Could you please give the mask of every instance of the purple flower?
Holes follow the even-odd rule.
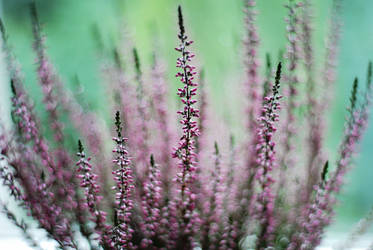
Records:
[[[221,169],[221,155],[219,151],[218,145],[215,141],[214,164],[214,169],[211,169],[211,178],[210,183],[205,183],[205,196],[204,194],[205,201],[203,201],[203,211],[202,215],[205,219],[201,219],[202,223],[201,232],[202,239],[201,240],[201,245],[202,249],[209,249],[213,246],[218,246],[220,241],[220,235],[219,235],[222,224],[223,210],[223,181]]]
[[[248,151],[246,167],[247,167],[247,182],[245,179],[242,189],[244,197],[247,193],[251,196],[253,182],[255,173],[257,166],[256,161],[255,146],[257,143],[257,137],[256,132],[258,124],[257,118],[260,111],[260,101],[259,97],[260,95],[259,91],[260,91],[258,71],[259,65],[258,55],[259,41],[259,37],[257,33],[256,22],[256,0],[247,0],[245,3],[245,23],[246,33],[244,45],[245,45],[245,59],[246,77],[245,86],[248,105],[246,108],[247,119],[247,132],[250,137],[247,144]],[[246,210],[248,204],[243,204],[243,210]],[[245,197],[248,202],[252,198],[250,197]]]
[[[199,132],[197,122],[193,119],[199,117],[199,111],[192,106],[197,102],[194,98],[196,94],[198,85],[194,81],[195,71],[195,67],[190,64],[194,54],[187,49],[192,43],[185,34],[185,30],[183,22],[183,18],[180,5],[178,9],[179,25],[180,31],[178,37],[180,41],[180,45],[175,49],[182,54],[177,60],[176,67],[181,69],[176,75],[184,85],[183,87],[178,89],[178,94],[183,104],[183,109],[177,113],[183,118],[180,122],[182,126],[183,133],[178,146],[172,156],[179,159],[178,165],[180,170],[176,177],[176,181],[179,186],[178,195],[175,206],[175,210],[178,222],[177,229],[179,233],[178,239],[178,244],[185,244],[183,248],[188,249],[193,240],[193,236],[196,224],[198,220],[195,208],[195,202],[196,196],[192,191],[192,185],[195,180],[196,164],[195,143],[195,138],[199,136]],[[182,246],[176,245],[177,248]]]
[[[100,191],[100,187],[97,182],[98,176],[93,173],[91,164],[90,163],[90,158],[86,158],[82,144],[80,140],[78,141],[79,151],[76,156],[80,157],[76,164],[78,168],[77,171],[79,173],[78,178],[80,178],[80,187],[84,188],[84,192],[86,200],[85,205],[88,209],[95,223],[95,230],[98,234],[103,245],[110,245],[109,241],[108,232],[109,226],[105,225],[106,217],[106,212],[99,210],[99,204],[102,198],[103,197],[99,195]]]
[[[144,187],[144,195],[142,198],[142,210],[144,221],[141,226],[144,234],[144,238],[142,239],[141,246],[142,248],[146,248],[152,246],[155,242],[159,241],[163,233],[161,229],[161,225],[162,213],[161,208],[162,190],[160,178],[160,174],[159,167],[154,160],[153,155],[151,155],[148,176],[145,180]]]
[[[156,140],[155,145],[153,146],[157,146],[158,156],[161,169],[161,182],[163,187],[166,194],[170,191],[170,177],[173,169],[172,168],[174,163],[170,156],[172,148],[171,143],[171,139],[173,139],[174,135],[173,127],[170,122],[167,103],[167,95],[168,93],[165,78],[164,65],[159,61],[155,53],[154,58],[154,64],[152,70],[152,84],[153,88],[152,95],[152,100],[154,104],[156,128],[157,128],[160,138]],[[157,156],[156,152],[152,152]]]
[[[286,19],[287,25],[286,27],[287,31],[287,37],[288,41],[287,48],[287,74],[285,79],[287,88],[287,98],[286,117],[284,118],[282,137],[283,152],[281,156],[280,161],[282,172],[286,172],[287,169],[296,165],[296,154],[294,154],[294,135],[297,134],[297,126],[295,113],[298,106],[297,101],[299,80],[297,74],[297,70],[299,66],[300,53],[299,40],[299,23],[298,10],[301,4],[291,0],[286,7],[288,10],[288,15]],[[284,179],[280,179],[280,183],[284,183]],[[285,177],[286,175],[282,173],[281,178]]]
[[[43,91],[44,97],[43,101],[49,117],[50,125],[54,134],[54,138],[56,142],[61,143],[64,138],[62,130],[63,130],[63,126],[59,120],[59,115],[57,111],[57,101],[58,99],[54,92],[58,80],[56,75],[55,75],[53,67],[50,63],[47,54],[45,50],[45,38],[42,33],[41,27],[38,18],[38,16],[35,5],[31,5],[31,13],[33,28],[34,42],[33,46],[35,50],[37,55],[37,59],[36,59],[38,67],[37,70],[39,81]],[[66,157],[65,155],[60,157]]]
[[[272,186],[275,181],[271,175],[276,165],[275,162],[275,145],[273,136],[276,131],[275,123],[278,122],[278,113],[280,109],[280,105],[279,101],[282,97],[279,93],[281,72],[281,64],[279,62],[276,73],[275,83],[272,89],[272,95],[265,98],[265,102],[262,110],[263,115],[258,119],[259,125],[258,131],[257,160],[258,168],[255,177],[261,189],[259,194],[257,194],[254,207],[254,215],[257,216],[260,226],[260,232],[258,236],[257,245],[257,249],[264,249],[273,238],[273,234],[275,225],[274,210],[274,205],[275,198],[272,190]]]
[[[337,167],[328,180],[325,177],[325,170],[323,171],[321,183],[314,187],[316,193],[312,200],[303,210],[303,216],[299,219],[299,223],[302,230],[295,234],[290,250],[297,246],[310,247],[315,247],[320,244],[322,235],[325,227],[331,223],[334,213],[333,206],[336,202],[335,195],[339,193],[342,185],[344,177],[351,163],[352,158],[357,149],[358,144],[366,127],[368,116],[368,108],[371,101],[371,86],[372,66],[370,62],[368,67],[367,88],[366,93],[364,96],[363,103],[359,109],[357,106],[358,80],[355,78],[351,95],[349,111],[350,115],[347,121],[344,137],[340,147],[339,158],[336,163]]]
[[[133,202],[132,198],[134,186],[134,180],[132,174],[131,161],[128,156],[128,152],[125,145],[128,138],[122,137],[122,129],[119,110],[116,113],[115,121],[117,136],[112,138],[116,145],[113,152],[116,156],[113,162],[118,167],[113,171],[114,179],[116,184],[112,189],[116,191],[115,196],[115,202],[116,206],[114,226],[112,230],[112,243],[116,247],[125,249],[133,247],[131,241],[133,230],[129,224],[133,206]]]

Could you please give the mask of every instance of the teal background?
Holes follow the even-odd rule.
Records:
[[[47,38],[48,52],[64,82],[73,88],[73,77],[76,73],[85,87],[85,94],[91,107],[106,116],[105,98],[102,94],[105,87],[100,82],[100,69],[101,61],[98,56],[96,43],[92,40],[92,26],[97,25],[101,31],[106,50],[110,51],[114,44],[118,43],[124,33],[137,48],[144,67],[149,67],[155,42],[158,41],[160,51],[168,65],[171,87],[171,95],[176,86],[176,82],[173,77],[175,60],[177,55],[173,49],[177,43],[176,7],[180,3],[183,7],[187,30],[195,42],[194,48],[199,62],[206,70],[206,77],[211,90],[212,102],[216,109],[234,129],[235,133],[242,132],[239,114],[241,104],[234,97],[234,90],[239,89],[243,79],[242,69],[243,3],[238,0],[190,0],[186,1],[162,0],[47,0],[36,2]],[[351,84],[354,77],[359,76],[365,81],[366,64],[373,56],[373,14],[373,1],[367,0],[344,1],[342,17],[344,25],[341,39],[340,60],[332,108],[328,110],[329,128],[327,135],[327,148],[330,153],[330,160],[334,157],[341,138]],[[356,157],[355,166],[348,177],[347,183],[340,198],[341,202],[337,210],[337,225],[332,230],[347,230],[350,225],[365,215],[373,205],[373,166],[371,158],[373,151],[373,125],[369,125],[367,132],[361,145],[361,153]],[[20,63],[26,79],[26,87],[30,92],[38,110],[41,106],[41,92],[36,82],[34,58],[32,47],[31,27],[28,6],[29,0],[2,0],[1,5],[1,14],[9,34],[9,40]],[[265,0],[258,3],[258,24],[261,41],[260,55],[262,59],[267,51],[276,59],[279,50],[284,48],[286,42],[284,17],[287,10],[282,6],[288,1],[280,0]],[[331,0],[315,0],[314,26],[315,30],[314,44],[318,55],[315,66],[322,69],[322,64],[329,12],[331,4]],[[0,98],[4,97],[7,93],[0,93]]]

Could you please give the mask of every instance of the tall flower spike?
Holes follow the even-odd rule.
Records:
[[[55,151],[56,161],[56,165],[59,170],[59,174],[58,178],[62,185],[61,190],[58,194],[58,200],[62,202],[66,210],[72,210],[75,214],[77,211],[74,207],[73,198],[75,190],[78,185],[72,177],[71,167],[73,162],[68,152],[63,146],[64,140],[63,125],[60,119],[60,112],[57,110],[58,102],[61,102],[60,97],[55,92],[57,86],[61,87],[59,80],[47,55],[45,47],[45,38],[43,35],[36,8],[35,2],[33,2],[30,7],[33,30],[34,42],[33,46],[36,53],[36,59],[38,67],[37,70],[39,81],[44,97],[43,101],[48,115],[48,119],[53,133],[55,142],[57,143],[58,147]]]
[[[357,149],[357,145],[360,141],[363,133],[366,127],[368,116],[368,109],[370,101],[371,92],[369,92],[360,109],[356,107],[357,103],[358,82],[355,77],[350,99],[350,106],[348,110],[350,114],[346,125],[344,137],[341,144],[339,152],[339,157],[336,170],[332,173],[327,181],[315,187],[316,192],[315,197],[309,205],[304,209],[303,213],[304,221],[300,221],[301,229],[294,237],[291,249],[298,249],[299,246],[304,247],[313,248],[320,244],[321,238],[325,227],[330,224],[334,214],[333,210],[333,206],[336,202],[335,194],[338,194],[343,183],[344,177],[351,163],[352,158]],[[369,74],[370,68],[368,67],[368,81],[367,85],[369,85]],[[371,91],[370,87],[367,91]]]
[[[329,22],[328,33],[326,44],[326,50],[322,75],[322,87],[321,85],[322,92],[316,103],[314,111],[317,114],[311,127],[313,131],[310,131],[311,135],[310,136],[313,150],[312,154],[316,155],[317,150],[321,150],[322,143],[322,139],[324,132],[325,120],[326,118],[325,111],[329,109],[329,103],[332,98],[333,88],[336,78],[336,71],[338,64],[338,56],[341,33],[342,19],[341,21],[342,0],[333,0],[331,10]],[[312,184],[317,184],[312,182],[312,177],[308,179],[308,193],[312,193]],[[321,165],[323,159],[321,157],[321,162],[316,162],[312,167],[312,155],[310,158],[309,169],[315,166]],[[305,8],[308,8],[306,4]]]
[[[162,233],[160,229],[161,225],[161,210],[160,208],[162,196],[161,195],[162,190],[161,186],[159,166],[155,162],[153,155],[151,155],[150,160],[150,164],[147,178],[144,184],[144,195],[142,199],[142,209],[144,220],[141,226],[144,234],[144,237],[141,243],[141,247],[144,249],[148,249],[155,245],[160,243],[160,237]]]
[[[225,185],[226,185],[224,192],[223,203],[224,213],[228,214],[222,217],[222,233],[221,231],[222,238],[218,245],[220,245],[219,250],[231,249],[235,249],[240,236],[237,229],[237,223],[235,219],[234,221],[231,215],[232,212],[237,210],[236,193],[236,186],[234,186],[235,175],[236,173],[235,169],[236,165],[236,151],[235,140],[232,134],[230,137],[230,146],[229,165],[227,169]]]
[[[255,205],[256,215],[260,224],[260,230],[257,241],[257,249],[263,249],[271,244],[273,240],[273,235],[275,224],[273,211],[275,198],[272,189],[274,179],[270,176],[275,166],[275,149],[274,134],[276,131],[275,123],[277,122],[279,117],[277,113],[280,109],[280,105],[279,101],[281,97],[279,93],[281,73],[281,61],[277,67],[275,83],[272,89],[272,95],[265,98],[265,103],[262,110],[263,115],[258,119],[259,123],[258,133],[259,139],[257,147],[258,147],[257,163],[259,167],[255,177],[260,187],[260,192],[257,196]]]
[[[125,134],[131,139],[128,143],[131,148],[132,141],[136,142],[136,126],[137,120],[132,117],[136,117],[136,86],[132,86],[129,82],[125,69],[123,60],[120,55],[120,51],[119,48],[113,48],[113,57],[114,64],[106,68],[104,72],[105,74],[106,82],[111,86],[107,93],[116,101],[112,105],[114,110],[121,110],[122,118],[123,122],[127,125],[124,129]]]
[[[13,106],[12,115],[18,129],[18,131],[24,143],[30,143],[30,149],[31,147],[35,154],[32,160],[34,162],[37,157],[45,171],[48,170],[51,174],[45,175],[43,170],[39,169],[40,164],[30,163],[28,168],[29,172],[25,175],[28,179],[35,178],[37,179],[43,177],[39,186],[52,187],[56,195],[53,199],[56,204],[63,206],[63,210],[66,214],[64,220],[71,219],[71,209],[75,207],[76,203],[73,198],[74,190],[70,182],[66,185],[61,181],[64,174],[54,161],[53,159],[53,155],[49,150],[47,141],[43,137],[39,128],[38,120],[33,112],[33,108],[22,86],[23,85],[22,78],[15,60],[12,55],[5,39],[4,41],[4,50],[7,56],[8,69],[11,77],[11,89],[13,93],[12,102]],[[35,24],[38,25],[36,14],[36,12],[33,8],[33,15],[36,19]],[[3,26],[1,32],[5,32],[5,28]],[[3,38],[6,38],[5,33],[3,33]],[[39,30],[39,27],[34,27]]]
[[[318,184],[314,186],[314,196],[310,198],[312,198],[311,202],[302,208],[301,215],[297,218],[298,226],[297,230],[292,237],[290,243],[287,248],[287,250],[308,249],[314,249],[316,245],[318,245],[320,241],[320,237],[323,233],[323,229],[330,221],[330,215],[328,210],[328,206],[329,194],[327,194],[326,190],[328,183],[322,180]]]
[[[338,59],[339,43],[341,34],[341,30],[342,22],[340,17],[342,8],[342,0],[333,0],[331,12],[331,17],[330,19],[328,36],[326,44],[326,55],[324,64],[323,79],[323,94],[321,100],[323,110],[327,110],[329,105],[330,95],[332,93],[333,87],[336,77],[336,71]]]
[[[337,169],[333,174],[331,178],[329,188],[331,189],[328,191],[338,193],[342,184],[343,184],[343,179],[348,167],[349,167],[352,157],[356,150],[357,145],[361,139],[362,135],[366,128],[369,116],[369,107],[371,103],[372,93],[371,82],[372,80],[371,75],[372,67],[370,62],[368,66],[367,81],[367,88],[365,94],[363,98],[363,102],[360,107],[357,107],[358,79],[355,78],[351,95],[350,100],[350,106],[349,110],[350,114],[345,131],[345,137],[341,145],[340,152],[339,160],[337,162]]]
[[[99,237],[101,244],[105,246],[109,246],[110,244],[108,234],[107,235],[108,228],[105,224],[106,218],[106,213],[100,210],[99,205],[100,201],[103,197],[99,195],[100,187],[97,183],[98,176],[93,173],[91,164],[90,163],[90,158],[86,158],[83,146],[80,140],[78,142],[78,151],[77,155],[80,159],[78,160],[76,164],[78,168],[77,171],[79,173],[78,178],[80,178],[80,185],[84,190],[86,201],[85,205],[88,209],[90,213],[95,224],[95,230]]]
[[[154,52],[154,62],[152,70],[153,89],[152,90],[152,98],[155,104],[154,107],[156,115],[156,121],[161,139],[156,143],[159,144],[159,163],[161,167],[161,171],[162,185],[166,196],[168,196],[170,189],[170,185],[172,167],[173,162],[170,156],[172,148],[171,144],[171,140],[173,136],[174,132],[170,124],[169,120],[169,116],[167,104],[167,92],[168,94],[167,84],[165,80],[165,74],[163,65],[160,61],[156,52]]]
[[[245,47],[245,61],[246,75],[245,86],[246,96],[248,104],[246,108],[247,118],[247,134],[250,135],[247,145],[248,149],[246,166],[247,170],[247,180],[244,181],[243,192],[244,199],[248,201],[251,199],[253,181],[257,165],[255,157],[255,146],[257,143],[257,137],[256,132],[258,124],[257,119],[261,105],[259,98],[259,93],[260,89],[259,84],[258,69],[259,63],[258,56],[259,38],[256,26],[256,0],[245,0],[245,23],[246,33],[244,45]],[[242,205],[242,209],[246,211],[248,205],[247,203]],[[249,197],[245,197],[249,195]]]
[[[286,20],[287,24],[287,36],[288,40],[287,49],[287,75],[286,79],[288,88],[287,97],[286,117],[284,120],[282,137],[283,143],[282,141],[283,148],[280,160],[281,167],[283,172],[295,165],[295,160],[296,156],[294,153],[294,137],[297,133],[295,113],[298,105],[297,102],[299,80],[297,76],[297,70],[299,62],[299,19],[297,10],[300,6],[294,0],[290,0],[286,6],[288,10],[288,15]],[[280,178],[285,178],[287,174],[282,174]],[[280,180],[280,184],[285,183],[285,180]]]
[[[305,187],[305,191],[300,194],[300,203],[307,203],[313,190],[313,186],[317,184],[321,164],[325,160],[322,151],[325,122],[319,114],[322,114],[323,112],[320,102],[316,97],[316,90],[314,59],[314,52],[312,40],[313,38],[313,32],[312,21],[313,21],[312,10],[313,6],[311,0],[303,0],[303,7],[301,13],[301,18],[300,22],[302,29],[300,40],[303,50],[304,63],[306,70],[306,89],[307,113],[306,117],[309,128],[307,137],[306,138],[308,146],[306,179]]]
[[[195,179],[196,165],[195,142],[195,138],[199,136],[198,123],[193,119],[199,117],[199,111],[192,106],[197,102],[192,98],[196,95],[198,83],[194,83],[195,67],[189,64],[194,55],[187,48],[193,43],[186,37],[181,8],[179,5],[178,9],[179,25],[180,30],[178,37],[180,41],[180,45],[175,49],[182,54],[177,60],[176,67],[181,69],[176,75],[185,86],[178,89],[178,94],[184,106],[183,110],[177,112],[182,116],[181,122],[183,133],[178,146],[172,156],[179,159],[178,165],[180,170],[175,179],[179,185],[179,194],[176,203],[178,218],[178,228],[180,232],[177,241],[176,247],[180,249],[189,249],[193,240],[195,225],[198,220],[195,209],[195,200],[196,196],[192,191],[192,187]]]
[[[3,49],[6,55],[6,60],[8,69],[10,76],[10,82],[12,94],[11,100],[13,108],[11,114],[14,121],[17,120],[16,123],[17,129],[23,139],[27,142],[33,142],[33,149],[36,154],[40,155],[41,162],[50,172],[56,171],[56,167],[50,155],[47,143],[42,137],[40,131],[38,121],[34,114],[32,105],[26,93],[23,88],[23,80],[15,59],[12,54],[8,44],[6,31],[3,23],[0,19],[0,29],[3,41]]]
[[[140,61],[136,48],[133,48],[133,58],[135,66],[137,86],[137,93],[136,97],[137,101],[137,116],[135,119],[135,124],[136,128],[138,128],[134,138],[129,138],[134,140],[136,147],[136,158],[134,163],[136,166],[136,170],[138,174],[139,181],[147,177],[147,160],[150,155],[149,144],[149,106],[149,101],[147,97],[147,93],[144,88],[144,84],[143,79],[141,68]],[[142,185],[138,186],[141,190]],[[142,175],[139,173],[145,173]]]
[[[201,233],[202,238],[201,241],[201,245],[202,249],[218,249],[212,246],[218,246],[220,240],[219,233],[221,225],[223,213],[223,181],[221,173],[221,156],[217,142],[215,142],[214,162],[214,167],[211,171],[211,179],[209,184],[208,182],[206,200],[203,208],[204,212],[203,216],[204,216]]]
[[[63,142],[63,127],[59,119],[59,115],[57,109],[57,103],[58,97],[56,97],[54,92],[56,85],[57,79],[52,66],[46,54],[45,47],[45,38],[43,35],[39,20],[35,3],[32,3],[30,6],[32,22],[34,39],[34,43],[33,47],[36,52],[37,56],[38,72],[39,81],[41,85],[44,96],[44,103],[48,114],[55,140],[59,143]]]
[[[336,191],[338,192],[340,187],[342,183],[342,179],[348,166],[352,156],[355,150],[356,143],[360,138],[361,135],[359,130],[361,121],[359,118],[359,111],[356,110],[357,101],[358,83],[358,78],[355,78],[354,80],[350,98],[350,105],[347,111],[350,113],[349,118],[346,125],[344,139],[341,145],[340,152],[340,158],[337,163],[337,168],[330,179],[330,183],[329,187],[331,192]]]
[[[116,192],[115,197],[116,209],[112,239],[112,245],[117,249],[131,249],[133,246],[131,241],[133,230],[130,226],[130,219],[132,212],[133,205],[132,194],[133,196],[134,183],[131,166],[131,161],[128,156],[128,152],[125,145],[127,140],[122,134],[122,128],[120,116],[120,112],[116,111],[115,122],[117,137],[112,137],[116,145],[113,151],[116,157],[113,161],[118,168],[112,172],[114,176],[114,180],[116,184],[113,188]]]
[[[60,168],[67,168],[72,162],[72,161],[66,150],[62,147],[64,140],[63,129],[63,125],[60,119],[60,115],[57,109],[58,103],[60,100],[58,95],[56,95],[55,91],[60,82],[47,55],[45,45],[45,37],[43,34],[38,15],[35,2],[33,2],[30,6],[34,40],[33,47],[36,53],[36,61],[38,66],[37,71],[40,85],[41,85],[44,97],[43,101],[47,112],[50,124],[55,140],[59,146],[56,151],[57,165]],[[66,181],[66,186],[75,186],[71,187],[72,193],[76,186],[69,179],[71,176],[70,171],[61,171],[63,174]],[[67,195],[73,195],[70,191]]]
[[[259,109],[260,105],[259,100],[259,87],[258,68],[259,64],[257,54],[259,43],[259,39],[255,22],[256,22],[256,0],[245,0],[245,12],[246,16],[245,19],[246,29],[247,35],[246,35],[244,44],[246,49],[245,54],[246,78],[246,85],[247,97],[250,102],[247,108],[248,118],[248,123],[247,128],[250,135],[254,131],[255,131],[257,123],[256,119]]]
[[[305,196],[303,192],[300,199],[302,199],[301,203],[306,203],[310,197],[313,190],[313,186],[317,184],[318,178],[319,167],[325,159],[322,153],[322,149],[324,133],[325,122],[322,116],[319,115],[323,113],[320,101],[316,97],[316,88],[314,60],[314,51],[312,42],[313,36],[313,30],[312,23],[313,19],[312,12],[313,5],[311,0],[303,0],[304,5],[302,9],[301,21],[302,31],[301,40],[303,51],[304,64],[306,69],[306,83],[307,113],[306,117],[309,128],[307,137],[306,139],[309,146],[307,158],[306,185]]]

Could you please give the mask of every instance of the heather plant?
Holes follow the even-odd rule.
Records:
[[[113,121],[107,124],[95,113],[82,105],[82,96],[77,96],[65,87],[48,56],[43,32],[35,5],[31,5],[31,12],[38,81],[42,90],[44,106],[52,136],[45,132],[31,100],[24,88],[26,82],[9,45],[4,24],[0,25],[12,93],[11,104],[12,127],[9,131],[1,130],[0,139],[1,159],[0,176],[12,199],[30,218],[25,219],[5,202],[1,203],[4,213],[24,234],[32,247],[41,248],[33,232],[40,230],[61,249],[300,249],[314,249],[321,243],[325,230],[333,221],[337,199],[367,124],[372,94],[372,63],[368,65],[366,85],[362,88],[357,77],[353,82],[349,106],[346,113],[345,130],[340,145],[336,162],[329,161],[324,147],[325,141],[326,110],[330,101],[329,96],[335,81],[339,36],[341,24],[339,17],[341,1],[333,0],[323,72],[316,72],[316,53],[312,44],[312,0],[290,0],[286,6],[287,44],[284,54],[275,65],[268,54],[262,71],[258,50],[260,45],[256,22],[256,0],[245,0],[244,74],[245,108],[242,115],[246,120],[245,136],[233,136],[227,127],[216,133],[210,132],[219,129],[209,107],[209,89],[203,71],[195,66],[193,49],[180,6],[177,11],[179,44],[175,49],[179,55],[176,61],[178,87],[177,91],[169,90],[162,60],[155,49],[153,64],[148,72],[141,62],[136,48],[128,49],[130,42],[124,47],[115,47],[111,57],[101,51],[103,80],[107,86],[108,108],[113,111]],[[365,232],[372,221],[372,211],[351,234],[349,243]],[[169,93],[176,92],[179,102],[178,123],[167,103]],[[77,145],[70,146],[67,125],[73,126],[80,139],[76,139]]]

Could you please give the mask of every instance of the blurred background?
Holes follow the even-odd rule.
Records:
[[[145,69],[151,67],[152,53],[155,46],[167,63],[171,95],[176,89],[176,82],[173,77],[175,60],[177,56],[173,48],[177,45],[176,9],[178,4],[182,5],[188,32],[195,42],[193,49],[196,53],[199,64],[203,66],[211,93],[212,103],[217,111],[234,129],[235,133],[240,133],[242,122],[239,117],[240,103],[234,97],[234,89],[239,89],[244,79],[242,66],[243,8],[243,0],[189,0],[185,1],[167,0],[38,0],[37,5],[47,39],[48,52],[64,83],[74,89],[74,76],[78,76],[84,87],[89,106],[104,116],[108,115],[104,106],[105,98],[102,94],[105,88],[100,81],[100,67],[102,62],[98,56],[98,43],[93,39],[99,29],[102,37],[102,44],[106,51],[110,51],[125,38],[129,44],[136,46]],[[364,82],[367,62],[373,59],[373,14],[373,1],[369,0],[344,1],[342,17],[343,23],[338,76],[335,88],[333,104],[329,112],[327,140],[327,148],[330,153],[330,162],[334,159],[341,138],[350,89],[354,76],[360,76]],[[373,165],[370,157],[373,152],[373,124],[370,125],[361,145],[361,152],[354,160],[355,167],[347,177],[347,184],[339,198],[341,203],[337,210],[336,222],[329,230],[330,234],[349,231],[352,225],[365,215],[373,205]],[[41,106],[41,91],[36,81],[34,58],[28,0],[0,0],[0,14],[6,26],[9,36],[9,41],[22,68],[26,81],[26,88],[31,95],[38,110]],[[280,50],[285,48],[286,39],[284,18],[287,12],[284,6],[287,0],[258,1],[258,23],[261,47],[260,56],[264,59],[266,52],[270,53],[275,60]],[[324,63],[318,63],[317,58],[323,59],[331,0],[314,0],[314,45],[317,52],[316,66],[320,70]],[[0,106],[1,116],[6,117],[9,104],[9,94],[8,83],[4,75],[4,67],[1,67]],[[5,237],[13,231],[7,229],[0,236]]]

